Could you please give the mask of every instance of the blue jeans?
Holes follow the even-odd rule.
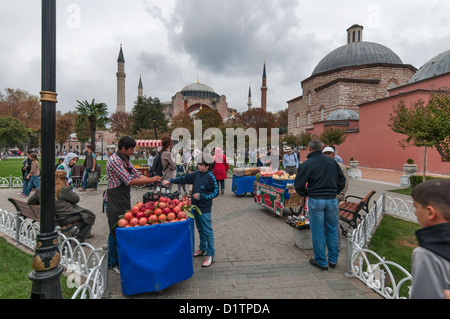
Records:
[[[23,179],[23,184],[22,193],[25,194],[28,188],[28,187],[30,180],[28,179]]]
[[[92,170],[92,169],[85,168],[83,176],[82,184],[82,188],[85,189],[87,189],[87,185],[88,175]],[[96,183],[91,186],[96,189],[97,189],[97,183]]]
[[[214,244],[214,235],[212,225],[211,217],[211,213],[202,213],[202,215],[194,214],[195,218],[195,222],[199,233],[200,242],[199,249],[205,251],[207,256],[214,256],[215,251]]]
[[[337,263],[339,252],[338,245],[337,222],[337,213],[338,203],[337,199],[316,199],[308,197],[308,209],[309,219],[312,237],[314,257],[318,264],[323,267],[327,267],[329,262],[335,264]],[[327,261],[327,248],[328,249],[328,263]]]
[[[33,176],[35,175],[31,176],[30,177],[29,182],[27,188],[24,193],[27,197],[30,194],[33,188],[33,187],[38,188],[40,187],[40,183],[39,176]]]

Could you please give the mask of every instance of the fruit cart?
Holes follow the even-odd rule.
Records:
[[[181,200],[177,198],[171,199],[162,195],[156,201],[138,202],[121,216],[115,228],[119,261],[122,292],[125,295],[131,295],[162,290],[174,284],[190,278],[193,274],[194,233],[194,217],[193,212],[201,214],[197,207],[191,204],[187,196]]]
[[[249,168],[233,168],[232,188],[232,192],[234,192],[236,196],[243,196],[249,193],[253,194],[254,190],[254,183],[256,180],[256,176],[261,170],[257,167],[253,167]]]
[[[303,197],[299,196],[296,192],[293,185],[295,177],[293,176],[288,177],[284,171],[271,172],[262,170],[260,174],[256,176],[256,180],[254,184],[254,195],[255,201],[262,206],[269,209],[273,215],[283,216],[283,209],[288,208],[292,214],[298,215],[303,211],[305,202]],[[285,176],[282,178],[279,176]]]

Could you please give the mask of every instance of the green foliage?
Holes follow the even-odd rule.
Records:
[[[0,118],[0,147],[13,147],[18,145],[22,143],[27,137],[27,131],[23,123],[12,117],[8,116]]]
[[[410,181],[410,187],[413,187],[423,182],[423,178],[422,176],[414,175],[409,177]],[[425,180],[436,179],[442,179],[442,177],[437,177],[427,176],[426,175]]]
[[[78,105],[75,110],[81,115],[77,118],[76,126],[81,138],[86,137],[82,135],[85,134],[86,124],[89,128],[90,137],[93,150],[95,152],[95,135],[97,127],[103,129],[109,120],[107,109],[107,105],[104,103],[96,103],[94,98],[90,104],[87,100],[81,101],[77,101]],[[77,134],[78,140],[79,138]]]
[[[137,134],[140,130],[144,129],[153,130],[154,128],[153,123],[155,123],[157,128],[158,134],[167,132],[168,130],[167,126],[168,122],[163,112],[164,107],[161,102],[158,98],[146,97],[139,97],[132,109],[131,114],[133,124],[131,129],[133,134]]]
[[[449,95],[445,94],[439,95],[435,94],[426,105],[421,99],[408,108],[402,100],[394,109],[394,114],[390,114],[389,127],[395,132],[406,135],[406,137],[399,142],[400,146],[404,148],[411,145],[419,147],[425,146],[433,148],[437,150],[444,160],[450,160],[450,100]]]
[[[346,138],[345,133],[345,129],[340,129],[338,128],[326,127],[320,136],[320,140],[326,145],[339,145],[345,142]]]

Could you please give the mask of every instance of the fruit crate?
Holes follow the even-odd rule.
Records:
[[[116,233],[122,289],[123,295],[131,295],[162,290],[174,284],[192,277],[194,271],[193,264],[194,242],[194,222],[191,217],[186,220],[173,223],[157,224],[138,227],[117,228]]]

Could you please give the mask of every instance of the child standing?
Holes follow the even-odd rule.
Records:
[[[211,213],[213,198],[217,197],[219,193],[219,189],[217,181],[212,173],[212,169],[214,166],[214,160],[206,161],[204,157],[197,165],[198,170],[187,175],[168,180],[161,182],[168,187],[171,183],[178,184],[192,184],[192,193],[191,202],[199,208],[202,214],[195,214],[195,221],[200,239],[199,250],[194,253],[194,257],[207,255],[202,267],[208,267],[215,261],[214,256],[215,252],[214,243],[214,234],[212,226]]]
[[[438,179],[432,179],[419,184],[414,188],[411,195],[414,201],[415,213],[419,223],[423,227],[416,232],[419,247],[414,249],[412,257],[412,283],[410,299],[443,299],[450,288],[450,188],[450,180]]]

